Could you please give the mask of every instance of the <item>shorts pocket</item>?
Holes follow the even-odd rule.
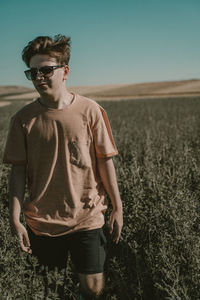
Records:
[[[107,244],[107,242],[106,238],[102,229],[101,229],[99,233],[100,235],[100,243],[102,246]]]

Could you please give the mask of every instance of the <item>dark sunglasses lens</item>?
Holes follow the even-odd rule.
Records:
[[[28,70],[24,72],[28,80],[29,80],[33,79],[31,77],[31,72],[32,71]]]
[[[41,69],[40,67],[40,72],[45,75],[46,75],[52,72],[53,68],[51,67],[42,67]]]
[[[32,80],[35,80],[37,76],[37,70],[30,70],[30,76]]]
[[[51,66],[46,67],[48,66],[44,67],[42,67],[38,70],[39,69],[33,69],[35,68],[25,71],[25,76],[26,74],[27,79],[32,80],[36,80],[38,73],[39,70],[39,74],[43,76],[51,76],[54,68]]]

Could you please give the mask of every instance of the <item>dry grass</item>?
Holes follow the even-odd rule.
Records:
[[[9,85],[3,86],[4,85],[0,86],[0,95],[1,97],[5,95],[12,94],[27,93],[31,91],[32,91],[34,90],[26,87],[21,86],[17,86],[13,85],[14,86]]]
[[[109,85],[95,86],[74,86],[68,87],[68,90],[80,94],[90,97],[97,100],[112,100],[131,99],[158,98],[175,97],[173,96],[179,97],[200,95],[200,80],[184,80],[182,81],[177,81],[155,82],[148,83],[128,84]],[[39,97],[38,93],[32,89],[16,86],[0,86],[0,96],[2,96],[4,100],[33,99]]]
[[[0,107],[3,107],[11,104],[11,102],[7,101],[1,101],[0,103]]]
[[[102,97],[113,98],[118,97],[116,98],[121,98],[146,97],[152,96],[155,97],[174,95],[182,95],[180,96],[191,94],[200,94],[200,80],[188,80],[186,81],[175,81],[163,82],[143,83],[126,85],[116,88],[105,91],[99,91],[95,93],[88,92],[87,95],[96,97],[100,98]]]

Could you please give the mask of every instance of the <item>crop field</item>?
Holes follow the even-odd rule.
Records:
[[[105,268],[106,284],[102,300],[200,300],[200,149],[200,97],[183,98],[149,99],[98,102],[106,109],[108,114],[119,155],[113,158],[116,169],[119,187],[124,209],[124,225],[121,239],[118,245],[112,245],[106,225],[104,229],[108,240],[107,245],[107,259]],[[44,300],[44,287],[42,279],[36,272],[37,261],[30,257],[33,268],[28,268],[27,255],[21,252],[15,238],[11,235],[8,217],[8,177],[10,166],[0,164],[1,179],[0,184],[0,233],[0,300]],[[77,277],[70,259],[66,269],[66,275],[56,272],[49,272],[47,279],[49,291],[47,300],[58,300],[57,292],[59,284],[64,284],[66,299],[75,299],[74,294],[77,287]],[[24,105],[24,101],[13,101],[12,105],[0,107],[0,127],[1,159],[11,115]],[[109,215],[110,207],[107,214],[107,220]]]

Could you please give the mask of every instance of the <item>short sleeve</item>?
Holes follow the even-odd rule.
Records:
[[[99,105],[98,111],[95,113],[95,117],[93,120],[94,123],[92,127],[92,131],[95,145],[96,155],[98,158],[102,158],[111,157],[117,155],[118,153],[114,140],[111,129],[107,114],[105,110]]]
[[[26,164],[27,160],[26,149],[26,139],[24,129],[18,117],[17,118],[15,114],[11,119],[6,143],[3,156],[3,163],[18,165],[22,164]]]

